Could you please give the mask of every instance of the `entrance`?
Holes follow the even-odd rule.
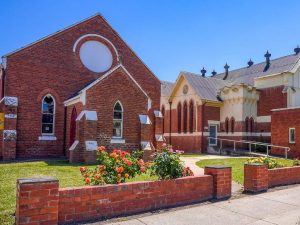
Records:
[[[213,138],[217,138],[217,125],[209,125],[209,138],[210,136],[209,141],[209,146],[217,146],[217,140]]]

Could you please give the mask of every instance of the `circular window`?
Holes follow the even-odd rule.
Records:
[[[87,69],[98,73],[106,71],[111,67],[113,60],[112,55],[108,47],[98,41],[85,41],[87,42],[83,43],[80,49],[79,53],[81,61]]]

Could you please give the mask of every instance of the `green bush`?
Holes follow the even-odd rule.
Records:
[[[191,171],[189,167],[184,167],[179,157],[179,155],[183,153],[183,151],[173,151],[172,146],[164,144],[161,152],[155,154],[154,160],[152,165],[150,166],[152,174],[158,176],[158,178],[162,180],[169,179],[174,179],[185,176],[193,176],[193,172]]]

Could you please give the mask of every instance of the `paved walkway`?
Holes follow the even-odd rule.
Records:
[[[273,224],[284,225],[300,225],[300,185],[296,186],[291,186],[285,189],[272,191],[256,195],[247,195],[247,196],[234,199],[212,203],[205,203],[167,210],[163,210],[160,212],[149,213],[133,217],[124,218],[120,218],[113,220],[93,224],[128,225],[202,225],[243,225],[247,224],[252,225],[269,225]]]
[[[209,159],[216,159],[229,158],[228,156],[209,155],[204,155],[206,156],[202,156],[196,157],[198,156],[192,157],[181,157],[181,159],[185,164],[187,166],[193,171],[195,175],[204,175],[204,169],[197,166],[196,163],[197,162],[200,160]],[[232,181],[232,194],[234,195],[238,194],[243,191],[243,186],[240,184],[234,181]],[[233,157],[229,157],[231,158]]]

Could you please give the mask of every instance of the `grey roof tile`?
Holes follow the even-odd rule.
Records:
[[[175,84],[175,83],[170,82],[166,81],[161,81],[161,96],[170,96],[172,91]]]
[[[215,101],[220,101],[217,97],[218,92],[222,87],[231,85],[232,84],[228,81],[211,77],[202,77],[201,75],[188,72],[181,72],[182,75],[186,78],[188,82],[199,96],[203,99]]]
[[[254,80],[255,78],[274,74],[286,72],[292,70],[293,68],[299,60],[300,58],[300,54],[293,54],[291,55],[290,55],[271,60],[270,62],[270,66],[268,70],[264,72],[264,67],[265,69],[266,64],[265,62],[254,64],[250,67],[246,67],[230,71],[227,80],[233,83],[233,84],[237,84],[242,83],[252,85],[254,84]],[[225,75],[225,73],[222,73],[215,75],[214,78],[222,79]]]

